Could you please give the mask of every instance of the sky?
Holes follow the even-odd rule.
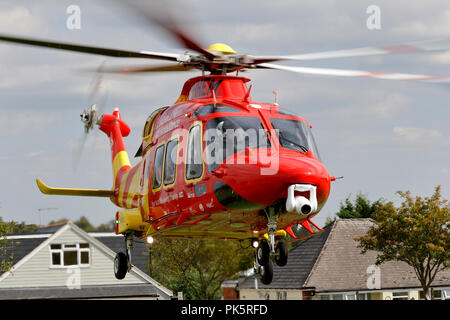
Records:
[[[450,88],[445,85],[398,81],[306,75],[272,70],[252,70],[243,74],[251,79],[253,100],[264,102],[274,102],[273,90],[277,91],[279,104],[306,118],[312,126],[322,159],[331,175],[345,177],[332,183],[329,201],[314,219],[321,226],[338,211],[340,202],[363,192],[372,202],[381,198],[400,204],[397,190],[410,190],[413,195],[430,196],[437,185],[441,185],[443,198],[450,199]],[[79,114],[90,105],[89,95],[95,76],[82,70],[96,68],[104,62],[106,66],[154,64],[159,62],[114,58],[0,43],[0,197],[0,218],[32,224],[45,224],[52,220],[68,218],[74,221],[85,215],[95,226],[113,220],[117,208],[107,199],[48,196],[40,193],[34,180],[38,177],[50,186],[61,187],[108,189],[112,186],[112,167],[108,139],[98,130],[89,135],[77,171],[73,170],[73,152],[84,134]],[[331,1],[269,1],[243,0],[238,2],[196,0],[180,6],[191,23],[189,30],[206,47],[215,42],[228,43],[236,52],[258,55],[286,55],[450,38],[450,4],[445,0],[391,1],[377,0]],[[121,49],[184,53],[184,49],[164,31],[133,16],[115,1],[61,0],[7,0],[0,3],[0,33]],[[195,70],[186,73],[104,77],[99,95],[107,95],[106,113],[119,106],[123,119],[131,126],[131,135],[124,140],[133,164],[138,162],[133,156],[139,146],[143,124],[154,109],[175,103],[186,79],[199,75]],[[290,62],[284,64],[289,65],[450,76],[450,52],[437,52]],[[67,29],[67,7],[77,5],[81,10],[80,29]],[[380,7],[380,29],[371,30],[366,26],[369,15],[366,11],[371,4]]]

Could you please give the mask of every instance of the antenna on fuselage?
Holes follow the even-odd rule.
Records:
[[[217,102],[216,98],[215,91],[211,86],[211,80],[209,83],[209,90],[212,92],[214,104],[214,109],[216,108],[216,104]]]
[[[251,84],[248,89],[246,94],[244,98],[244,101],[249,102],[248,99],[249,98],[252,87],[252,84]]]

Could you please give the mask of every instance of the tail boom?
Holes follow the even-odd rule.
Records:
[[[126,137],[130,132],[130,128],[121,118],[119,110],[116,108],[112,114],[104,114],[100,121],[100,125],[99,129],[107,134],[109,138],[111,147],[113,170],[113,177],[114,185],[117,186],[120,181],[121,176],[127,171],[131,169],[131,167],[129,159],[122,137]]]

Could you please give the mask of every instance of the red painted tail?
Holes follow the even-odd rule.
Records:
[[[111,115],[107,114],[102,115],[101,125],[100,125],[99,129],[106,133],[110,140],[111,149],[112,157],[114,184],[116,187],[119,184],[120,178],[123,174],[131,168],[129,158],[124,145],[122,137],[126,137],[130,133],[130,129],[128,125],[121,119],[120,113],[118,108],[116,108]]]

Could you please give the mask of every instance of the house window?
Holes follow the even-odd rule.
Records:
[[[356,300],[356,294],[354,293],[349,293],[345,294],[328,294],[320,295],[320,299],[323,300]]]
[[[447,289],[443,290],[444,297],[443,297],[445,300],[449,300],[450,298],[450,289]]]
[[[369,300],[369,293],[358,293],[358,300]]]
[[[282,292],[277,292],[277,300],[286,300],[287,298],[287,292],[285,291],[280,291]]]
[[[442,291],[440,290],[433,290],[433,300],[442,300]]]
[[[408,292],[393,292],[393,300],[408,300],[409,296]]]
[[[345,300],[356,300],[356,294],[352,293],[351,294],[347,294],[343,295],[345,296]]]
[[[90,265],[90,248],[88,243],[81,243],[77,244],[50,244],[51,267],[71,267],[75,266],[80,267],[86,267]]]

